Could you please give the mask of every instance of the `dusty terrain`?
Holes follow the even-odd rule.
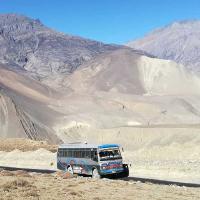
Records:
[[[10,152],[17,149],[18,150],[24,152],[30,151],[34,151],[39,149],[42,148],[47,150],[51,152],[56,152],[57,150],[57,145],[50,145],[45,141],[36,141],[28,139],[19,138],[13,139],[9,138],[5,139],[6,138],[1,138],[0,141],[0,151]]]
[[[145,200],[159,200],[163,199],[168,200],[173,200],[177,199],[186,200],[198,200],[200,195],[200,190],[197,188],[191,188],[172,186],[155,185],[146,183],[134,182],[130,181],[105,179],[97,180],[85,177],[79,177],[71,178],[68,176],[64,176],[58,173],[50,175],[34,174],[28,174],[22,171],[10,172],[5,171],[1,171],[0,176],[0,200],[13,200],[11,199],[19,200],[29,199],[36,200],[40,199],[43,200],[80,200],[104,200],[102,199],[108,200],[112,199],[119,200],[123,199],[128,200],[136,200],[140,199]]]
[[[29,173],[22,171],[8,172],[10,171],[0,170],[0,200],[20,200],[29,199],[38,200],[53,199],[57,200],[61,199],[80,200],[122,199],[136,200],[140,199],[145,200],[160,199],[171,200],[175,199],[188,200],[198,200],[200,195],[200,188],[190,188],[174,186],[156,185],[148,183],[144,183],[122,180],[112,180],[108,179],[96,180],[86,177],[72,177],[62,172],[46,175],[48,174]],[[131,176],[151,177],[155,178],[193,182],[200,178],[199,165],[199,152],[198,148],[190,147],[186,145],[180,146],[173,145],[164,147],[154,146],[153,144],[151,148],[146,149],[144,144],[149,140],[146,136],[146,141],[142,140],[144,148],[138,148],[142,143],[139,138],[135,139],[135,147],[124,152],[124,158],[133,165],[130,168]],[[41,141],[34,141],[23,139],[0,139],[0,145],[1,149],[0,154],[0,165],[7,166],[31,168],[50,169],[56,170],[56,152],[55,154],[56,145],[50,145]],[[156,134],[156,139],[160,138]]]
[[[179,138],[173,134],[168,134],[165,139],[162,132],[153,132],[155,138],[150,137],[149,132],[145,133],[145,131],[138,136],[137,132],[130,137],[130,133],[126,127],[126,135],[122,129],[120,134],[118,131],[118,135],[122,134],[129,142],[134,141],[134,146],[131,146],[127,143],[123,146],[125,150],[123,153],[124,162],[131,164],[130,171],[130,176],[145,177],[192,183],[200,183],[200,158],[199,160],[200,152],[198,143],[199,139],[198,134],[194,134],[194,129],[190,136],[193,137],[193,142],[187,141],[186,133],[184,135],[183,128],[181,137]],[[0,152],[0,166],[8,166],[26,168],[35,168],[56,170],[56,145],[49,145],[44,142],[21,139],[5,139],[0,142],[1,151]],[[121,138],[117,139],[115,133],[109,132],[108,136],[105,131],[103,141],[111,142],[111,137],[114,142],[123,144],[124,142]],[[101,143],[101,136],[99,139],[99,143]],[[169,140],[172,138],[173,142]]]
[[[76,130],[82,128],[90,129],[90,132],[96,132],[96,130],[110,129],[112,131],[117,127],[123,127],[162,126],[166,127],[170,125],[179,127],[186,126],[198,126],[200,119],[200,106],[199,102],[200,78],[186,71],[182,66],[172,62],[147,57],[130,50],[119,50],[107,55],[103,55],[89,62],[81,67],[69,76],[59,77],[61,76],[53,77],[48,86],[21,73],[8,69],[8,67],[0,64],[0,124],[0,129],[1,137],[7,138],[11,137],[15,138],[19,137],[37,140],[46,140],[52,143],[66,142],[69,138],[75,142],[79,138],[74,136],[80,134]],[[61,90],[55,90],[54,85],[60,80]],[[72,130],[74,134],[69,134]]]

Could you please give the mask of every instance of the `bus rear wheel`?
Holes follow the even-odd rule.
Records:
[[[95,169],[97,168],[93,169],[92,174],[92,178],[96,179],[100,179],[101,177],[97,169]]]
[[[67,172],[68,172],[73,175],[74,174],[72,166],[68,166],[67,168]]]

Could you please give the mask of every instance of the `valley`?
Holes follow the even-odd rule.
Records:
[[[56,170],[56,152],[58,144],[74,142],[103,143],[119,143],[125,150],[123,155],[126,162],[130,164],[130,176],[146,177],[195,183],[199,183],[200,173],[199,167],[200,121],[200,76],[196,73],[198,62],[189,64],[187,58],[178,60],[175,55],[167,57],[157,53],[153,49],[159,49],[160,45],[154,41],[165,29],[156,32],[144,39],[132,42],[127,46],[104,43],[76,36],[64,34],[47,27],[38,20],[15,14],[1,14],[0,19],[0,155],[0,166],[4,166]],[[148,183],[128,182],[120,180],[94,180],[87,178],[73,178],[65,180],[55,175],[46,176],[34,174],[27,177],[22,177],[33,193],[29,195],[29,199],[47,199],[51,196],[54,199],[103,199],[101,192],[106,191],[105,199],[134,199],[142,199],[146,200],[159,199],[164,196],[168,199],[197,199],[199,191],[193,188],[189,189],[184,187],[153,185]],[[2,199],[8,199],[15,194],[18,200],[25,194],[24,187],[13,185],[19,178],[14,175],[5,175],[0,174]],[[90,188],[97,195],[92,197],[86,187]],[[176,30],[183,24],[174,24],[172,28]],[[172,34],[170,27],[166,30]],[[151,47],[151,43],[159,45]]]

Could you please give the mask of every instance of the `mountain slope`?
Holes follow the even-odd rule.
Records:
[[[93,92],[97,91],[114,92],[124,93],[138,95],[192,95],[200,94],[199,90],[200,88],[200,79],[196,76],[185,69],[184,66],[178,64],[172,61],[168,61],[155,58],[151,58],[141,54],[136,51],[128,49],[120,49],[122,50],[117,50],[111,53],[102,55],[85,64],[78,70],[66,79],[67,85],[71,88],[76,91],[87,91]]]
[[[200,60],[199,56],[200,50],[200,20],[192,20],[190,21],[186,21],[176,22],[165,27],[154,31],[145,36],[144,38],[129,42],[127,45],[132,48],[137,49],[143,50],[156,56],[159,58],[173,60],[178,63],[185,65],[189,69],[195,72],[200,72]]]
[[[53,125],[56,121],[60,114],[53,110],[49,108],[49,105],[55,103],[58,98],[56,100],[55,98],[58,94],[46,86],[41,85],[40,83],[23,75],[7,69],[6,66],[0,65],[0,127],[1,137],[23,137],[38,140],[46,140],[53,143],[61,141],[55,134],[52,128]]]
[[[158,59],[145,52],[119,46],[107,45],[98,42],[61,34],[47,28],[37,20],[33,20],[19,15],[0,15],[0,22],[0,62],[5,63],[0,65],[0,137],[24,137],[39,140],[47,140],[53,143],[75,141],[86,141],[97,142],[96,138],[102,138],[102,130],[112,140],[110,133],[114,133],[119,140],[128,141],[119,131],[128,128],[130,133],[138,128],[142,128],[173,127],[198,127],[200,119],[200,106],[199,102],[200,88],[200,79],[192,73],[188,72],[185,67],[174,62]]]
[[[171,61],[167,61],[148,57],[136,51],[128,49],[122,49],[105,55],[101,55],[83,65],[71,75],[63,79],[63,87],[66,87],[69,92],[64,94],[58,92],[27,76],[22,73],[13,71],[2,65],[0,67],[0,96],[0,114],[1,112],[0,123],[1,137],[26,137],[38,140],[47,140],[50,142],[57,143],[61,140],[71,142],[89,139],[95,141],[94,133],[99,132],[105,128],[113,132],[115,128],[126,127],[170,126],[193,126],[199,123],[200,119],[199,88],[199,79],[186,71],[183,67]]]
[[[118,46],[114,45],[107,45],[100,42],[95,41],[74,36],[62,34],[44,26],[39,20],[35,20],[21,15],[11,14],[0,14],[0,62],[6,64],[12,68],[19,69],[24,69],[28,71],[33,73],[40,78],[48,77],[56,73],[71,73],[77,68],[85,61],[89,60],[98,54],[119,48]]]

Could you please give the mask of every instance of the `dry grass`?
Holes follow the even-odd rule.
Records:
[[[32,177],[29,173],[23,170],[18,170],[14,172],[14,175],[18,177]]]
[[[15,179],[13,180],[7,180],[4,184],[0,186],[0,193],[2,193],[2,194],[0,199],[29,199],[29,197],[32,198],[32,197],[37,198],[39,197],[39,192],[37,188],[33,183],[29,181],[24,179],[18,178],[17,179],[13,177]]]
[[[6,182],[6,183],[2,185],[3,191],[8,191],[16,189],[19,187],[31,187],[31,184],[27,181],[23,179],[17,179],[12,181]]]
[[[0,172],[0,176],[10,176],[25,177],[32,177],[28,172],[21,170],[13,171],[3,170]]]
[[[39,197],[40,196],[37,189],[33,189],[32,187],[32,189],[26,192],[24,196],[26,197]],[[38,198],[38,199],[39,199],[40,198]]]
[[[36,141],[28,139],[19,138],[11,139],[12,138],[7,139],[1,138],[0,141],[0,151],[10,152],[16,149],[17,149],[24,152],[27,151],[34,151],[39,149],[42,148],[52,152],[56,152],[57,150],[57,145],[51,145],[49,144],[45,141]]]
[[[15,189],[17,189],[17,185],[16,187],[12,182],[7,182],[9,183],[6,183],[1,186],[4,192],[5,191],[9,191]]]
[[[3,170],[0,172],[0,176],[14,176],[14,173],[10,171],[4,170]]]
[[[128,182],[120,180],[109,180],[103,179],[99,180],[95,180],[88,178],[73,178],[69,179],[57,178],[53,175],[45,177],[40,174],[33,174],[34,178],[27,177],[21,178],[13,176],[0,176],[0,200],[39,200],[91,200],[109,200],[113,199],[120,200],[118,199],[129,200],[140,200],[138,199],[147,200],[175,200],[179,199],[184,200],[198,200],[200,195],[200,190],[197,188],[186,188],[182,187],[168,186],[149,184],[138,183],[128,184],[133,182]]]

